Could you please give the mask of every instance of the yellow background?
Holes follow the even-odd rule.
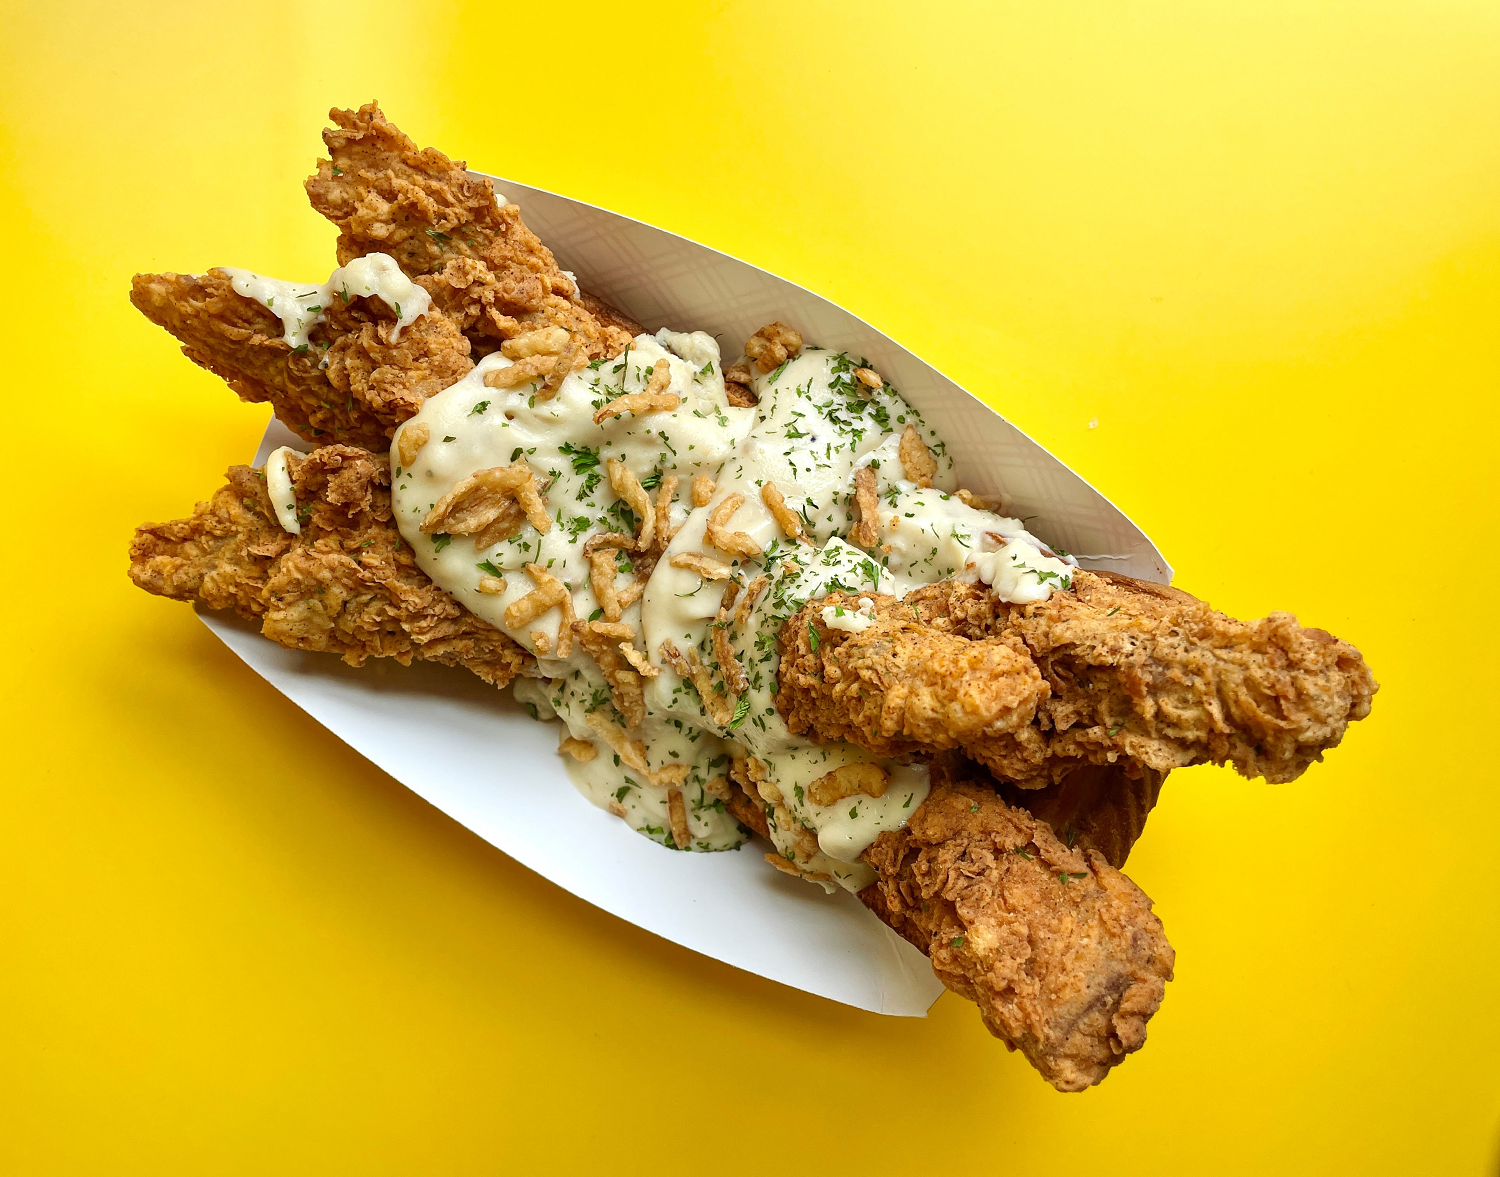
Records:
[[[10,1],[0,44],[6,527],[4,761],[0,819],[0,1172],[13,1173],[746,1172],[1495,1173],[1500,1163],[1500,886],[1497,867],[1496,415],[1500,341],[1500,5],[1482,2],[816,3],[113,3]],[[134,591],[123,575],[132,526],[183,514],[254,448],[266,418],[186,360],[125,301],[132,271],[232,264],[318,280],[331,268],[332,232],[302,197],[327,108],[373,98],[414,137],[473,163],[680,231],[808,285],[874,322],[985,398],[1109,494],[1161,544],[1184,587],[1243,617],[1283,607],[1358,644],[1384,684],[1371,718],[1297,784],[1275,788],[1208,767],[1175,773],[1130,865],[1178,947],[1179,969],[1144,1050],[1088,1094],[1061,1097],[985,1034],[971,1006],[945,995],[927,1021],[878,1018],[779,987],[655,939],[560,892],[421,802],[332,738],[243,667],[182,607]]]

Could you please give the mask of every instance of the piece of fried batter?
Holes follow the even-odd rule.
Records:
[[[457,603],[420,571],[410,548],[401,538],[391,516],[388,459],[348,445],[330,445],[288,460],[302,534],[289,534],[277,521],[262,472],[241,465],[230,469],[227,483],[188,518],[139,528],[130,547],[130,578],[146,591],[260,619],[264,636],[288,648],[337,653],[355,667],[370,657],[391,657],[406,665],[414,658],[464,667],[498,688],[507,684],[530,658],[513,640]]]
[[[1029,725],[1048,689],[1024,644],[1012,633],[973,639],[934,631],[920,621],[917,612],[890,598],[880,598],[874,624],[855,632],[832,628],[823,619],[824,609],[841,606],[855,613],[859,596],[833,591],[787,622],[781,633],[779,707],[792,732],[807,732],[820,742],[851,741],[885,757],[920,751],[954,749]]]
[[[918,588],[901,600],[874,596],[879,624],[859,633],[830,630],[821,623],[822,601],[812,602],[783,626],[778,708],[792,731],[819,740],[848,739],[883,754],[958,747],[1003,779],[1037,789],[1059,780],[1080,763],[1111,764],[1124,757],[1157,773],[1202,762],[1231,763],[1241,774],[1280,783],[1294,779],[1340,741],[1349,723],[1367,716],[1377,685],[1356,649],[1321,630],[1302,628],[1285,612],[1249,624],[1226,617],[1186,593],[1114,575],[1079,571],[1070,588],[1034,605],[1005,605],[984,585],[952,580]],[[886,670],[931,662],[960,667],[971,644],[1005,641],[1029,655],[1030,667],[1017,661],[1015,694],[1020,695],[1028,674],[1038,671],[1046,686],[1029,723],[976,730],[972,717],[985,714],[984,701],[1007,691],[984,673],[900,681]]]
[[[329,118],[337,125],[322,133],[329,155],[304,185],[314,208],[340,228],[337,250],[339,265],[370,252],[388,253],[474,341],[477,355],[494,350],[501,341],[547,325],[567,328],[590,360],[618,354],[641,328],[585,294],[558,266],[551,252],[524,223],[517,205],[499,203],[490,180],[469,175],[464,164],[432,148],[420,149],[371,102],[356,111],[332,109]]]
[[[948,988],[975,1002],[989,1031],[1020,1051],[1060,1091],[1077,1091],[1102,1081],[1110,1069],[1145,1042],[1147,1022],[1159,1007],[1176,958],[1148,897],[1095,850],[1071,849],[1058,840],[1049,824],[1003,802],[991,787],[957,778],[949,769],[954,760],[943,756],[933,763],[933,790],[903,830],[883,832],[862,858],[877,871],[878,881],[859,893],[862,901],[893,929],[929,956],[936,974]]]
[[[309,347],[297,352],[284,340],[281,320],[256,301],[237,294],[223,271],[213,270],[201,276],[171,274],[135,275],[130,300],[147,318],[176,336],[188,358],[224,379],[244,401],[271,403],[277,417],[307,442],[333,441],[384,450],[396,426],[415,413],[426,399],[465,376],[473,367],[470,344],[453,321],[438,311],[421,316],[391,339],[398,315],[379,298],[336,299],[324,312],[328,319],[311,330]]]

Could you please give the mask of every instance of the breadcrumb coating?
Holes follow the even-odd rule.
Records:
[[[296,352],[283,338],[282,321],[256,301],[236,294],[226,273],[212,269],[206,275],[137,274],[132,281],[131,301],[146,317],[178,338],[186,357],[224,379],[245,402],[270,402],[277,417],[305,441],[346,443],[384,450],[395,428],[419,409],[425,400],[465,376],[473,366],[470,343],[442,312],[423,314],[391,340],[398,316],[379,298],[336,299],[325,311],[329,320],[312,329],[308,349]]]
[[[390,515],[388,458],[349,446],[331,445],[288,460],[302,533],[294,537],[279,526],[262,472],[243,466],[232,467],[226,484],[188,518],[138,528],[130,548],[130,579],[148,592],[260,619],[263,635],[288,648],[338,653],[354,667],[371,657],[391,657],[406,665],[414,658],[465,667],[495,687],[506,685],[530,658],[512,639],[465,609],[422,574]]]
[[[991,787],[954,776],[951,757],[933,763],[933,790],[903,830],[883,832],[863,857],[878,873],[878,881],[859,893],[863,902],[892,928],[929,956],[936,974],[948,988],[977,1003],[986,1028],[1025,1056],[1058,1091],[1078,1091],[1103,1080],[1111,1068],[1145,1043],[1147,1022],[1160,1006],[1176,959],[1148,897],[1096,850],[1066,847],[1047,823],[1002,801]]]
[[[886,757],[921,751],[955,749],[1030,725],[1047,687],[1024,645],[1013,635],[973,639],[937,632],[920,623],[915,612],[890,596],[874,595],[876,622],[857,633],[833,628],[822,619],[825,608],[841,606],[856,613],[860,594],[831,593],[809,605],[786,623],[780,634],[780,684],[776,704],[790,730],[821,742],[850,741]]]
[[[813,601],[781,629],[781,687],[776,704],[792,731],[820,741],[843,738],[884,754],[959,747],[1004,780],[1035,789],[1059,781],[1081,763],[1105,765],[1124,760],[1158,773],[1198,763],[1232,764],[1240,774],[1279,783],[1293,780],[1340,742],[1349,724],[1368,715],[1377,685],[1356,648],[1281,612],[1256,622],[1235,621],[1183,592],[1110,574],[1079,571],[1070,589],[1028,606],[1002,604],[985,585],[952,580],[917,588],[901,600],[872,595],[880,623],[858,634],[827,630],[820,621],[824,601]],[[1035,713],[1019,723],[998,704],[1024,697],[1032,683]],[[1016,656],[1006,666],[981,654],[999,642]],[[922,674],[925,665],[943,666],[944,674]]]
[[[385,117],[373,101],[355,110],[332,109],[329,118],[337,125],[322,132],[329,155],[304,185],[313,207],[341,230],[336,249],[340,266],[371,251],[390,254],[475,343],[481,355],[520,333],[548,326],[563,327],[583,342],[589,359],[617,355],[640,330],[638,325],[582,292],[558,266],[552,253],[525,224],[517,205],[499,203],[490,180],[469,175],[463,161],[455,161],[433,148],[421,149]]]

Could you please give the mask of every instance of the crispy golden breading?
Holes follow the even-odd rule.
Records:
[[[551,252],[525,225],[516,204],[499,205],[490,180],[469,176],[463,164],[432,148],[420,149],[371,102],[356,111],[333,109],[329,117],[338,125],[322,133],[330,156],[304,184],[313,207],[341,229],[337,247],[339,265],[370,252],[388,253],[412,278],[419,278],[438,306],[485,352],[520,333],[549,325],[563,327],[583,339],[590,360],[620,353],[639,327],[580,291],[558,266]]]
[[[292,536],[278,524],[260,472],[240,465],[229,470],[228,483],[188,518],[139,528],[131,545],[130,579],[146,591],[260,619],[264,635],[288,648],[339,653],[352,666],[372,657],[392,657],[407,665],[414,658],[463,666],[495,686],[506,686],[529,658],[508,636],[463,608],[422,573],[391,519],[388,459],[350,446],[332,445],[289,460],[302,535]]]
[[[1231,763],[1242,775],[1289,782],[1340,741],[1349,723],[1367,716],[1376,684],[1356,649],[1320,630],[1301,628],[1289,614],[1275,613],[1256,623],[1237,622],[1183,592],[1114,575],[1079,571],[1070,591],[1057,591],[1046,603],[1002,605],[984,585],[952,581],[918,588],[900,601],[874,597],[882,624],[861,634],[829,634],[829,649],[811,651],[807,626],[820,627],[822,602],[813,602],[782,628],[782,689],[776,702],[793,731],[824,739],[846,738],[879,752],[890,748],[902,727],[872,723],[887,701],[868,697],[879,677],[864,678],[865,698],[845,688],[842,666],[913,666],[941,656],[959,669],[954,643],[1006,641],[1033,662],[1047,686],[1029,723],[1006,730],[962,728],[955,705],[995,690],[980,667],[969,682],[948,677],[930,687],[935,696],[915,704],[924,715],[955,715],[946,739],[925,730],[916,743],[939,749],[958,746],[1002,779],[1037,789],[1059,780],[1080,763],[1109,764],[1125,759],[1158,773],[1197,763]]]
[[[996,780],[976,764],[972,770],[998,791],[1004,801],[1048,823],[1061,841],[1071,848],[1098,850],[1115,869],[1123,869],[1131,849],[1142,834],[1147,817],[1156,804],[1166,775],[1123,759],[1112,765],[1082,764],[1070,771],[1061,781],[1042,789],[1026,789]]]
[[[423,315],[390,339],[397,315],[379,298],[336,299],[326,312],[329,321],[313,328],[307,352],[296,352],[284,341],[281,320],[256,301],[235,294],[227,274],[214,269],[202,276],[170,274],[135,275],[130,300],[146,317],[178,338],[187,357],[222,378],[244,401],[272,403],[276,416],[305,440],[339,442],[384,450],[395,427],[415,413],[426,399],[465,376],[473,366],[469,342],[441,312]]]
[[[435,148],[422,149],[387,119],[374,101],[355,111],[333,108],[328,117],[337,125],[321,133],[330,158],[317,162],[317,172],[303,184],[313,208],[341,229],[336,251],[340,265],[371,252],[387,253],[410,275],[437,272],[452,258],[483,258],[499,245],[506,255],[537,274],[564,281],[549,252],[514,213],[507,215],[497,202],[490,181],[470,176],[463,161],[453,161]]]
[[[855,613],[859,596],[835,592],[812,603],[786,623],[781,632],[778,707],[790,730],[821,742],[850,741],[880,755],[899,756],[918,751],[954,749],[1028,726],[1048,688],[1023,645],[1012,635],[976,640],[940,632],[919,624],[913,611],[889,596],[874,596],[878,620],[860,633],[830,628],[823,622],[823,608],[840,605]]]
[[[1103,1080],[1111,1068],[1145,1043],[1147,1022],[1162,1001],[1176,958],[1146,895],[1094,850],[1068,849],[1046,823],[1004,803],[991,788],[950,777],[936,761],[933,790],[903,830],[883,832],[863,856],[879,877],[859,897],[887,924],[929,956],[935,972],[946,986],[977,1004],[987,1029],[1014,1047],[1059,1091],[1078,1091]]]

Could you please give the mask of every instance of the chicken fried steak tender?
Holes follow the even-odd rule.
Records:
[[[551,252],[524,223],[517,205],[499,203],[490,180],[469,175],[464,164],[432,148],[420,149],[371,102],[356,111],[331,109],[329,118],[338,125],[322,133],[329,155],[304,185],[314,208],[340,228],[337,250],[339,265],[370,252],[386,252],[431,294],[436,305],[455,320],[482,354],[494,350],[501,341],[540,327],[562,326],[576,337],[591,360],[619,354],[641,327],[583,292],[558,266]]]
[[[201,276],[171,274],[135,275],[130,300],[147,318],[177,337],[187,357],[225,380],[244,401],[272,403],[275,415],[306,441],[333,441],[384,449],[397,425],[415,413],[426,399],[457,381],[471,370],[470,343],[441,311],[420,316],[391,339],[398,317],[380,298],[335,299],[324,311],[329,320],[312,329],[309,347],[299,353],[284,340],[282,322],[264,306],[235,292],[226,273],[215,269]]]
[[[131,545],[130,579],[149,592],[181,600],[192,600],[261,620],[263,635],[288,648],[337,653],[355,667],[370,657],[392,657],[407,665],[414,658],[465,667],[496,687],[507,685],[530,657],[506,635],[462,607],[421,572],[391,518],[388,458],[349,446],[331,445],[289,460],[302,534],[293,536],[279,525],[261,472],[242,466],[230,468],[228,482],[188,518],[139,528]]]
[[[842,606],[854,613],[860,596],[834,592],[812,603],[785,624],[781,632],[780,688],[776,703],[791,730],[820,742],[852,741],[880,755],[898,756],[920,750],[953,749],[1029,725],[1048,689],[1024,645],[1012,634],[974,640],[935,632],[919,621],[916,612],[890,597],[877,597],[876,623],[856,633],[829,627],[823,620],[824,608]]]
[[[1377,685],[1356,649],[1321,630],[1302,628],[1285,612],[1251,623],[1234,620],[1181,591],[1109,574],[1079,571],[1069,591],[1058,591],[1041,604],[1006,605],[984,585],[952,580],[919,587],[901,600],[874,596],[879,623],[857,634],[827,629],[820,620],[824,601],[812,602],[782,627],[779,708],[791,731],[822,741],[844,738],[883,754],[958,746],[1004,780],[1037,789],[1059,780],[1080,763],[1110,764],[1124,758],[1157,772],[1204,762],[1231,763],[1243,776],[1290,782],[1340,741],[1349,723],[1367,716]],[[995,684],[985,675],[900,681],[892,670],[930,663],[961,666],[971,645],[1004,641],[1029,655],[1012,673],[1013,684]],[[1030,674],[1039,672],[1044,685],[1028,723],[985,702],[1023,694]],[[990,714],[997,718],[984,728],[975,723]]]
[[[1047,823],[1005,803],[986,785],[958,779],[946,769],[954,760],[946,755],[933,763],[933,790],[903,830],[883,832],[862,858],[876,870],[879,880],[859,893],[862,901],[894,930],[929,956],[935,972],[947,987],[975,1002],[989,1031],[1020,1051],[1060,1091],[1078,1091],[1103,1080],[1111,1068],[1145,1043],[1147,1021],[1159,1008],[1176,959],[1148,897],[1095,850],[1068,849]]]

